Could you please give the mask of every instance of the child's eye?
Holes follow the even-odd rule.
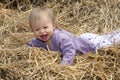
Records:
[[[43,28],[46,29],[48,27],[46,26]]]
[[[35,29],[35,31],[39,31],[39,29]]]

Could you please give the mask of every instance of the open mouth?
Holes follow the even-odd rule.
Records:
[[[42,35],[40,36],[43,41],[47,41],[47,36],[48,38],[47,33],[46,35]]]

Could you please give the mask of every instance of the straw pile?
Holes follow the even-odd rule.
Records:
[[[99,34],[110,32],[120,27],[120,5],[118,0],[64,0],[49,0],[51,1],[45,0],[3,0],[5,1],[1,1],[0,6],[0,80],[119,80],[120,78],[120,45],[116,45],[112,47],[100,49],[97,54],[90,53],[84,55],[76,56],[74,62],[72,66],[58,65],[61,60],[61,55],[59,52],[47,51],[41,48],[32,48],[26,45],[34,36],[29,26],[28,21],[28,17],[30,12],[34,7],[41,6],[46,6],[53,9],[54,12],[56,16],[56,22],[59,26],[60,27],[69,31],[76,35],[78,35],[85,32],[91,32]]]

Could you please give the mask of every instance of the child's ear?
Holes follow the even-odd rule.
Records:
[[[53,24],[54,30],[56,28],[56,24],[54,22]]]

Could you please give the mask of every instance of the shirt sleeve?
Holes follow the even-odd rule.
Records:
[[[58,45],[62,53],[63,57],[62,56],[62,61],[59,63],[62,64],[71,65],[73,62],[75,55],[76,51],[75,46],[72,40],[66,35],[67,36],[63,35],[59,35],[58,42],[57,40],[58,44]]]
[[[46,49],[46,45],[41,41],[35,38],[36,39],[34,39],[27,44],[31,47],[41,47]]]
[[[27,45],[31,47],[34,47],[35,45],[35,41],[33,40],[27,43]]]

